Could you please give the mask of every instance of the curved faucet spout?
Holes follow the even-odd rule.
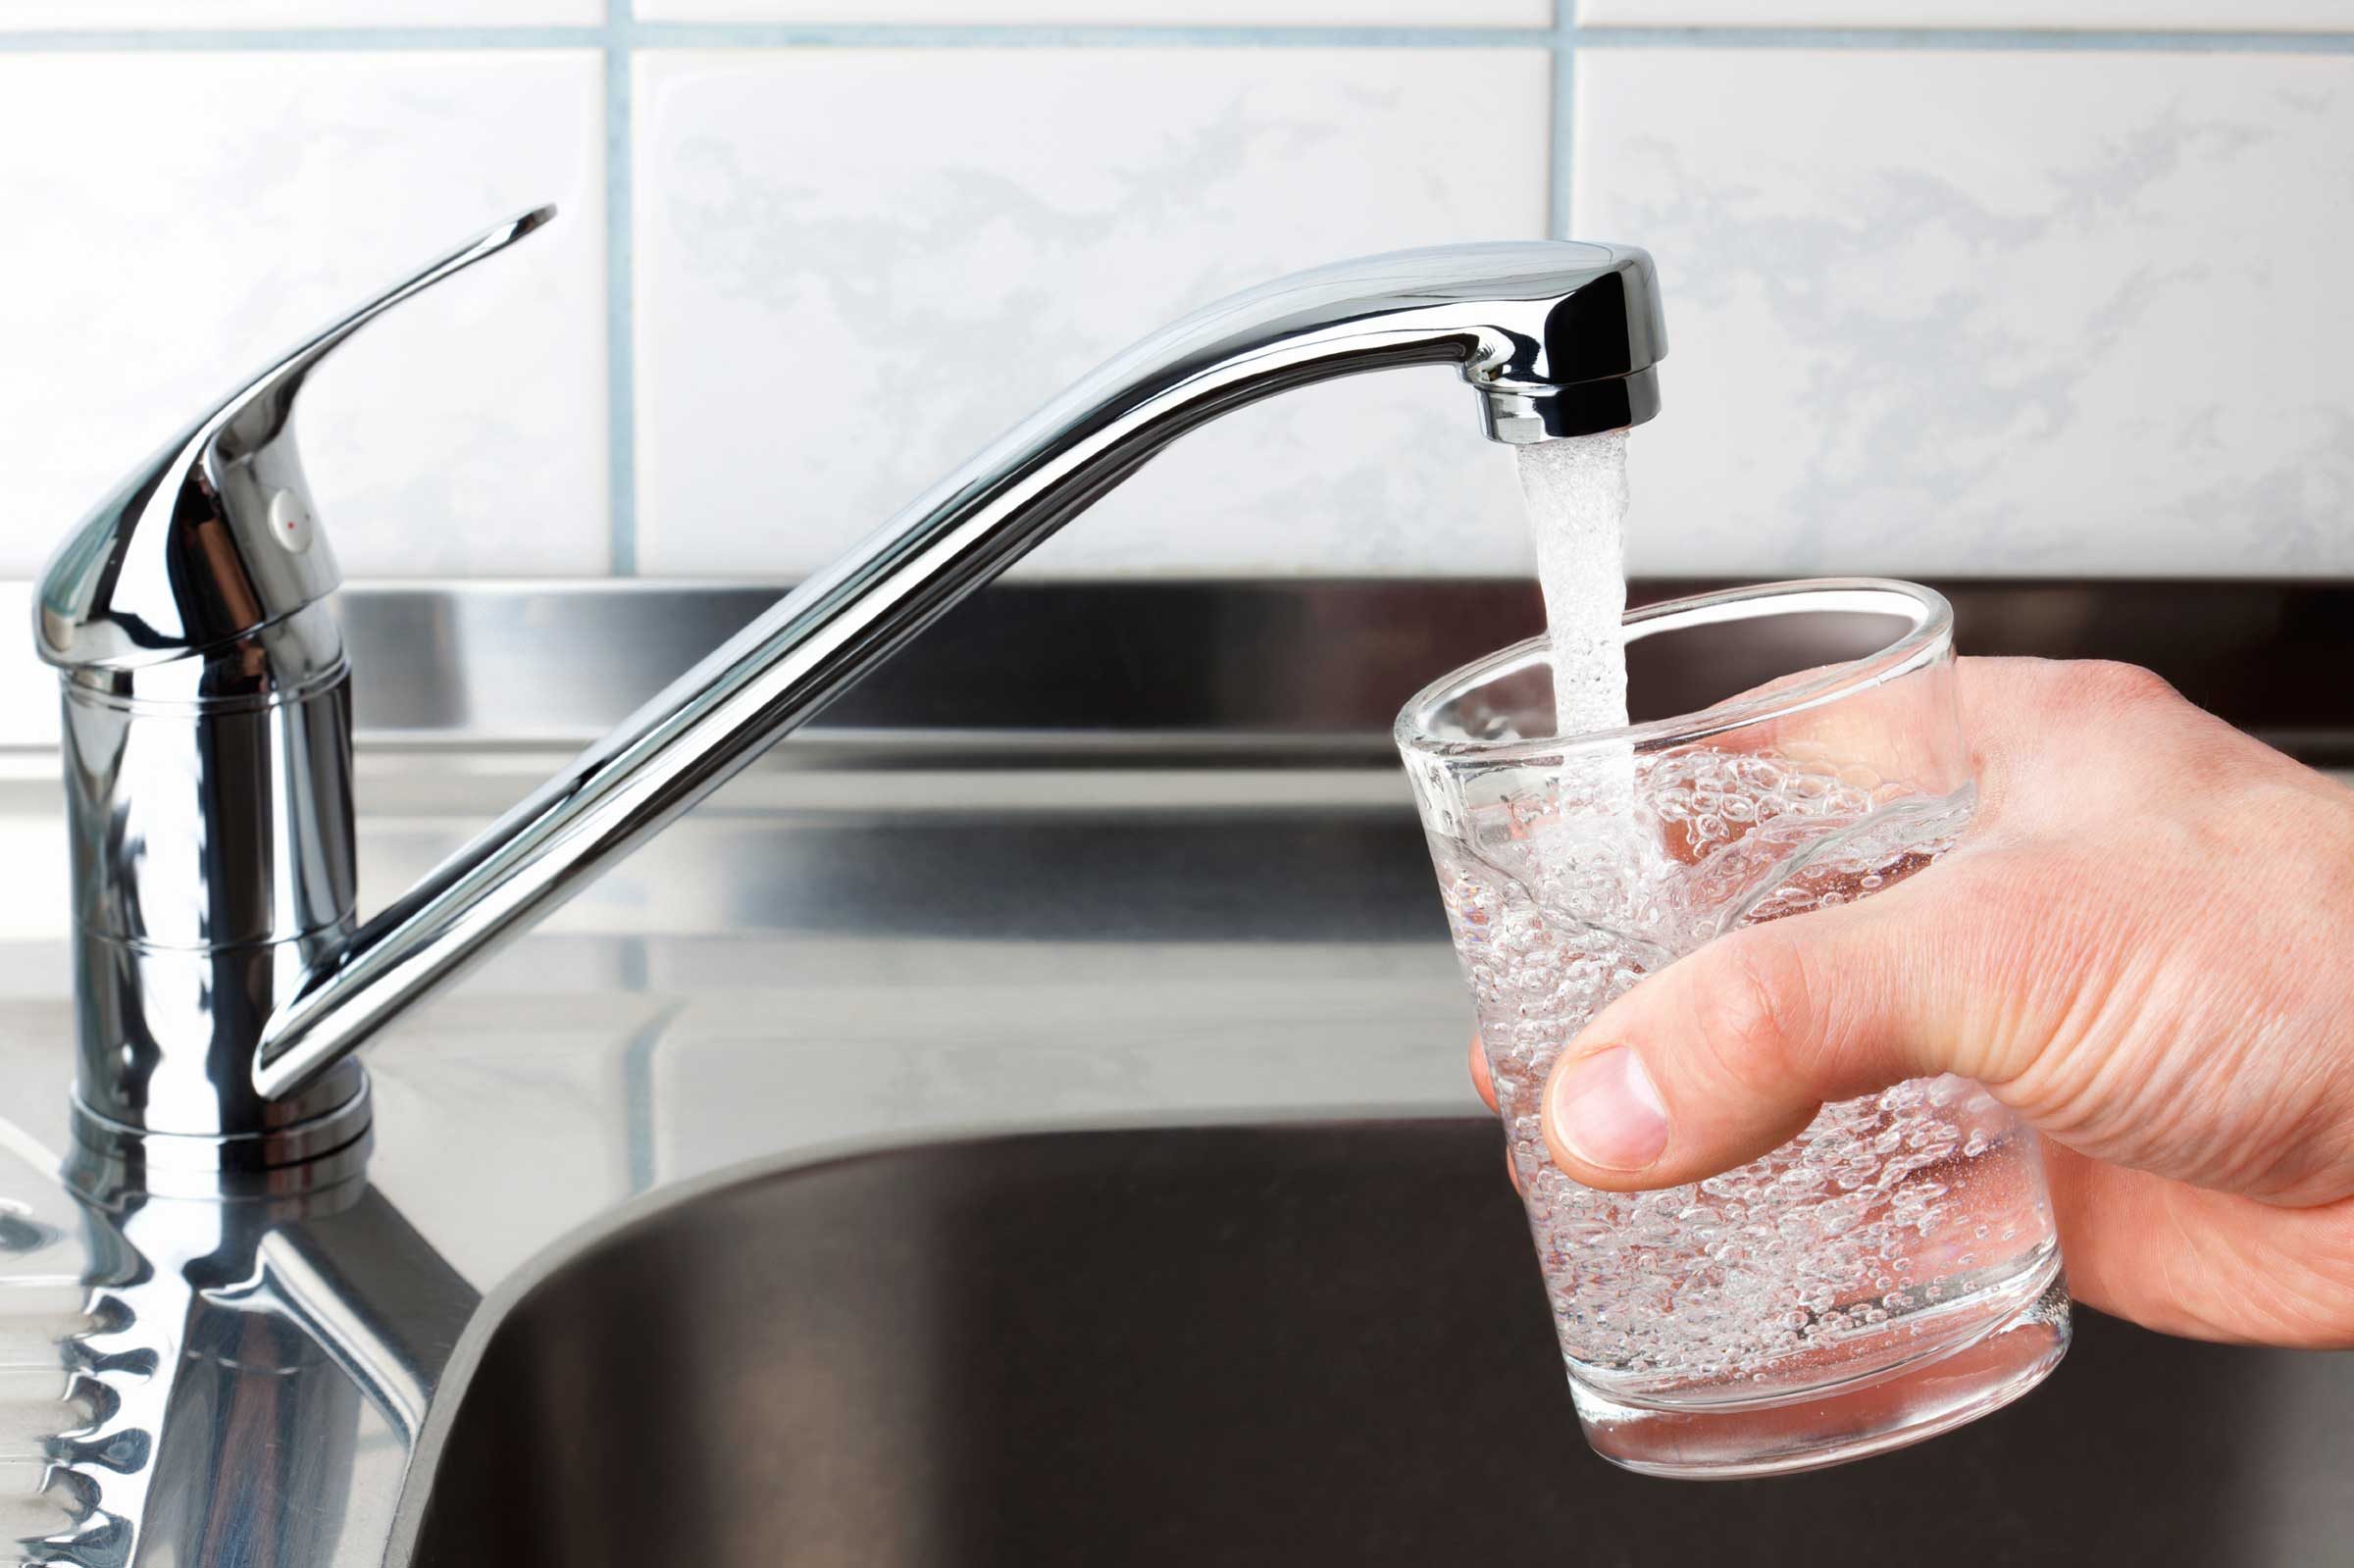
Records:
[[[537,921],[735,774],[982,583],[997,576],[1179,436],[1222,414],[1292,387],[1388,367],[1454,364],[1477,390],[1484,432],[1513,443],[1612,430],[1647,420],[1658,411],[1655,366],[1665,346],[1651,260],[1641,250],[1559,241],[1454,246],[1378,256],[1296,275],[1210,306],[1137,343],[1002,437],[725,644],[315,965],[262,1032],[253,1087],[272,1098],[302,1088],[423,996]]]

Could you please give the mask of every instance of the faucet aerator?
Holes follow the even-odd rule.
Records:
[[[1563,385],[1486,384],[1480,387],[1483,432],[1492,440],[1514,446],[1599,433],[1644,424],[1659,415],[1661,403],[1656,367],[1646,367],[1630,375]]]

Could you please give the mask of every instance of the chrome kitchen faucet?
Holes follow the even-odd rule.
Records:
[[[300,465],[291,419],[306,376],[325,356],[378,314],[541,228],[554,214],[544,206],[489,229],[333,325],[248,380],[144,463],[83,522],[48,567],[34,607],[38,649],[60,671],[73,858],[77,1014],[76,1161],[159,1193],[301,1189],[349,1174],[364,1156],[370,1119],[367,1077],[352,1052],[387,1022],[551,911],[1180,435],[1227,412],[1295,386],[1395,366],[1453,365],[1476,390],[1485,434],[1515,445],[1622,428],[1654,417],[1664,342],[1652,261],[1641,249],[1551,241],[1458,245],[1381,255],[1301,273],[1228,298],[1142,339],[999,439],[724,644],[372,920],[357,918],[349,670],[333,597],[340,579]]]

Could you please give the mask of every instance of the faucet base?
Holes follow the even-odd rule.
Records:
[[[365,1074],[359,1074],[357,1091],[324,1114],[258,1133],[224,1136],[163,1133],[129,1126],[103,1116],[77,1098],[72,1113],[73,1141],[63,1173],[71,1188],[99,1202],[128,1193],[173,1197],[252,1197],[293,1195],[334,1186],[362,1173],[372,1141],[373,1100]]]

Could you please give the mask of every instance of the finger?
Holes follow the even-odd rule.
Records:
[[[2301,1210],[2203,1189],[2091,1159],[2047,1140],[2042,1152],[2073,1297],[2167,1334],[2223,1341],[2345,1350],[2354,1340],[2354,1200]]]
[[[1483,1039],[1475,1031],[1469,1040],[1469,1071],[1475,1089],[1491,1111],[1501,1114],[1486,1058]],[[1503,1152],[1509,1180],[1515,1192],[1525,1197],[1525,1189],[1518,1167],[1515,1149],[1508,1142]]]
[[[1492,1112],[1501,1112],[1490,1073],[1481,1037],[1475,1032],[1469,1041],[1469,1070],[1474,1088]]]
[[[2021,833],[2068,832],[2080,825],[2085,781],[2097,781],[2107,810],[2119,812],[2136,788],[2161,784],[2169,771],[2163,760],[2182,744],[2186,714],[2208,722],[2187,727],[2195,739],[2236,733],[2184,703],[2164,681],[2146,670],[2109,662],[1979,657],[1959,659],[1955,667],[1961,723],[1971,752],[1979,797],[1975,830],[1981,835],[2001,824]]]
[[[1970,778],[1970,755],[1957,720],[1959,673],[1950,663],[1920,670],[1899,682],[1875,684],[1856,682],[1840,669],[1806,671],[1735,700],[1744,703],[1768,698],[1792,703],[1790,710],[1709,739],[1709,747],[1716,752],[1770,753],[1791,771],[1829,778],[1879,799],[1894,794],[1949,794]],[[1802,687],[1832,682],[1837,700],[1820,691],[1810,701]]]
[[[1798,1135],[1824,1101],[1852,1097],[1918,1077],[1950,1070],[1997,1086],[2020,1070],[2018,1042],[2050,1037],[2037,1024],[2050,1008],[2005,956],[2020,939],[1977,910],[1968,878],[1940,866],[1870,901],[1752,927],[1710,943],[1646,980],[1603,1011],[1557,1062],[1544,1091],[1544,1131],[1556,1164],[1582,1184],[1618,1190],[1653,1189],[1700,1180],[1761,1156]]]

